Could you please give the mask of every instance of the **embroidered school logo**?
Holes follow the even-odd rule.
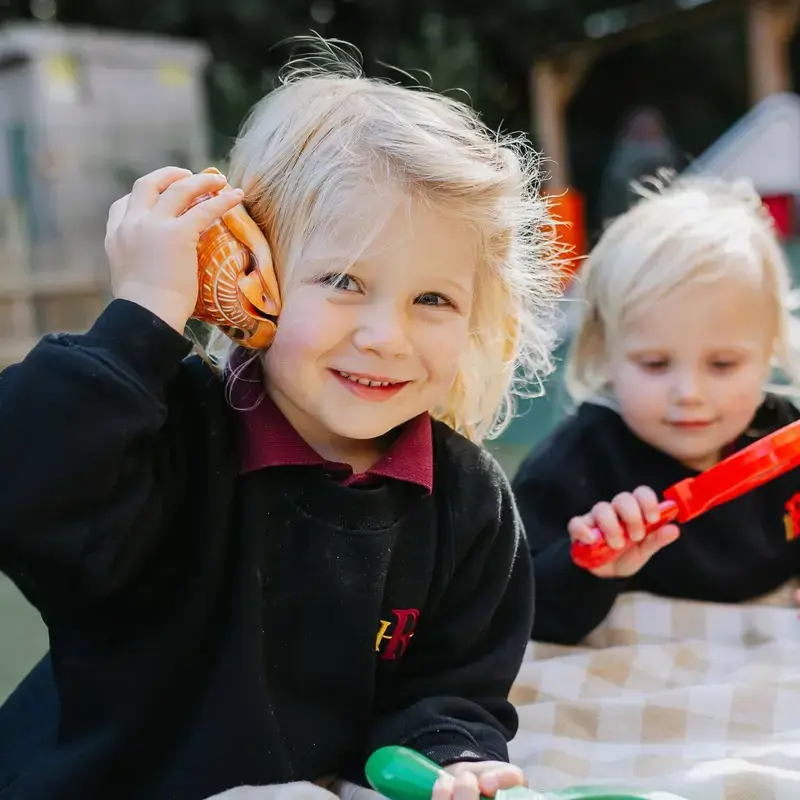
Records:
[[[394,620],[381,620],[375,642],[375,651],[380,653],[380,658],[384,660],[396,660],[402,657],[406,650],[414,633],[420,613],[418,609],[392,609]]]
[[[791,541],[800,537],[800,491],[789,499],[785,505],[784,523],[786,538],[787,541]]]

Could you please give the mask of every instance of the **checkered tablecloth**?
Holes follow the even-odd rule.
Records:
[[[642,790],[671,792],[692,800],[800,800],[800,627],[791,586],[759,603],[735,606],[667,600],[644,594],[622,595],[604,624],[580,647],[571,648],[531,643],[511,697],[520,712],[520,732],[511,745],[511,760],[524,768],[532,786],[542,791],[584,784],[621,784]]]

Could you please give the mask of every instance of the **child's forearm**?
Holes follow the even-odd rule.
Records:
[[[46,336],[23,361],[0,376],[0,567],[43,614],[67,614],[70,607],[101,597],[122,581],[125,573],[141,554],[163,508],[163,493],[171,476],[158,469],[155,451],[162,439],[167,416],[164,386],[190,348],[191,344],[138,306],[118,301],[108,308],[87,334],[76,336]]]

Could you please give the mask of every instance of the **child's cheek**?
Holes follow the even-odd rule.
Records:
[[[720,413],[726,417],[737,421],[742,428],[746,427],[764,399],[764,393],[763,384],[757,374],[753,376],[742,376],[742,379],[728,384],[720,382],[720,385],[716,387],[714,400]]]
[[[274,357],[282,360],[293,359],[298,367],[305,362],[317,361],[336,346],[337,327],[319,304],[304,304],[299,296],[298,301],[285,306],[278,323],[277,332],[271,349]]]
[[[439,391],[438,401],[443,401],[452,388],[462,364],[469,369],[468,360],[465,356],[469,339],[467,327],[453,324],[447,331],[437,331],[438,335],[429,335],[421,338],[414,350],[421,354],[426,365],[428,374],[436,385]]]
[[[614,376],[613,383],[614,392],[623,407],[634,407],[640,409],[640,413],[662,413],[664,403],[666,399],[663,382],[645,373],[635,365],[625,364],[619,368]]]

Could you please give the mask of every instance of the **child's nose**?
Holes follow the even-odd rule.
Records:
[[[370,350],[379,354],[383,357],[397,357],[410,355],[413,351],[407,329],[407,319],[395,309],[383,304],[374,304],[361,314],[358,321],[358,326],[354,335],[354,341],[357,347],[362,350]]]
[[[675,381],[673,385],[673,396],[675,400],[681,403],[694,403],[702,401],[703,397],[702,383],[699,377],[694,370],[686,369],[677,372]]]

